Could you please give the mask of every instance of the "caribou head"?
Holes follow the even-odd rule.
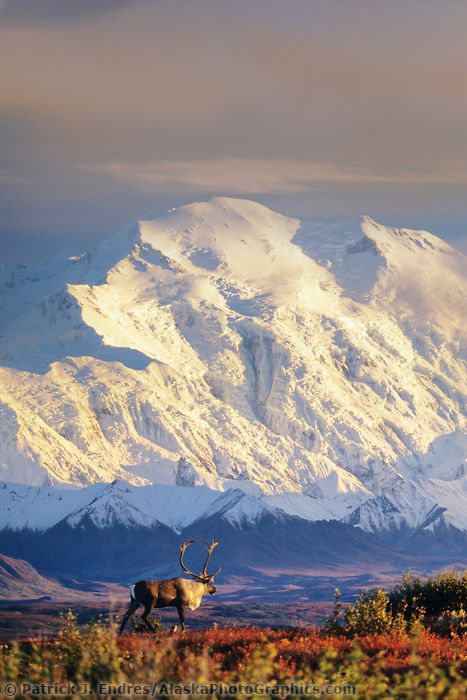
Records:
[[[207,556],[201,573],[194,573],[187,568],[183,561],[183,557],[189,546],[193,544],[196,540],[186,540],[180,547],[180,557],[179,559],[181,567],[185,573],[191,576],[196,581],[210,585],[209,593],[213,594],[216,590],[213,584],[214,577],[221,571],[220,567],[214,572],[210,574],[207,573],[207,567],[214,548],[218,545],[218,541],[213,540],[209,542],[205,540],[202,541],[207,550]]]

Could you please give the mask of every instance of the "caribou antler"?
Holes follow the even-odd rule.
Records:
[[[210,543],[206,541],[203,541],[207,548],[208,554],[203,568],[202,577],[205,579],[211,579],[219,573],[221,569],[219,568],[215,573],[207,575],[207,566],[211,556],[213,549],[218,545],[218,541],[212,540]]]
[[[220,567],[214,574],[207,574],[207,566],[213,550],[218,544],[218,542],[213,540],[212,542],[202,541],[208,550],[208,554],[201,574],[198,574],[191,571],[184,565],[183,558],[184,554],[188,547],[196,541],[194,540],[188,540],[180,545],[180,564],[184,572],[196,579],[200,581],[207,582],[220,572]]]
[[[193,572],[188,569],[185,565],[183,561],[183,557],[186,550],[190,545],[194,543],[194,540],[188,540],[180,545],[180,559],[179,559],[181,567],[184,572],[192,576],[197,579],[201,579],[200,575]]]

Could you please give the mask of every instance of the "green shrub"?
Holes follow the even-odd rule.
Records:
[[[344,631],[341,622],[343,607],[340,599],[341,597],[341,592],[339,588],[335,589],[333,612],[332,615],[326,617],[323,628],[324,632],[330,635],[336,635],[343,634]]]
[[[430,627],[434,633],[441,636],[458,637],[467,634],[467,612],[462,606],[458,610],[450,611],[446,611],[433,621]]]
[[[340,593],[337,588],[333,613],[325,622],[325,630],[327,634],[353,636],[389,632],[407,633],[424,626],[442,635],[464,635],[467,631],[467,572],[461,573],[451,571],[441,573],[434,577],[423,579],[412,574],[405,574],[400,585],[388,594],[380,588],[362,592],[357,601],[344,610],[340,600]]]
[[[347,606],[344,610],[340,600],[340,590],[336,589],[334,606],[332,615],[327,618],[324,625],[324,631],[328,634],[336,636],[341,635],[352,637],[363,635],[393,632],[405,633],[421,622],[423,618],[423,609],[418,609],[418,617],[414,614],[407,620],[405,616],[405,605],[401,603],[401,609],[393,612],[388,595],[382,588],[377,588],[370,591],[362,592],[356,602],[352,605]]]
[[[390,607],[387,593],[381,588],[377,588],[369,592],[362,592],[355,604],[347,607],[344,613],[345,629],[346,634],[353,637],[354,636],[366,634],[378,634],[392,630],[393,618]]]
[[[454,571],[447,571],[423,580],[414,574],[407,573],[403,576],[402,583],[390,593],[389,598],[393,613],[403,609],[405,618],[410,619],[413,615],[418,616],[418,611],[422,608],[428,618],[437,617],[446,612],[453,612],[462,608],[467,610],[467,570],[462,573]]]

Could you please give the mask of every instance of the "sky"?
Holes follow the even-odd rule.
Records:
[[[0,262],[34,264],[64,248],[84,250],[130,221],[164,212],[167,208],[221,194],[255,199],[285,214],[316,219],[340,219],[367,214],[386,224],[431,230],[467,253],[467,2],[463,0],[157,0],[0,0]]]

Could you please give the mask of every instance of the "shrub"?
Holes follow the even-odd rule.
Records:
[[[378,634],[384,632],[396,632],[401,633],[414,632],[424,626],[442,635],[461,635],[467,633],[467,572],[461,573],[453,571],[442,573],[433,578],[422,579],[412,574],[405,574],[400,585],[388,594],[383,589],[378,588],[361,593],[355,604],[349,606],[343,611],[340,601],[340,593],[337,588],[333,614],[325,621],[325,632],[335,635],[343,634],[351,637],[364,634]]]
[[[166,633],[117,636],[115,626],[101,623],[78,629],[71,615],[62,633],[54,640],[40,640],[0,645],[0,679],[15,682],[28,679],[33,682],[69,682],[90,683],[94,689],[100,683],[150,683],[155,679],[180,683],[251,683],[258,681],[272,684],[309,683],[325,688],[330,685],[355,686],[355,697],[374,698],[402,697],[425,698],[451,698],[455,700],[465,696],[467,641],[459,637],[450,639],[438,637],[424,630],[414,638],[393,633],[348,638],[328,636],[315,628],[278,630],[249,628],[219,628],[171,635]],[[380,593],[376,599],[384,601]]]
[[[427,617],[436,617],[446,612],[452,612],[467,608],[467,570],[462,573],[454,571],[448,571],[423,580],[414,574],[407,573],[403,576],[402,583],[393,590],[388,597],[394,614],[399,610],[404,610],[404,617],[409,620],[412,615],[417,615],[419,610],[423,609]]]
[[[335,635],[343,634],[344,631],[341,622],[342,615],[343,611],[343,607],[340,599],[341,597],[341,592],[339,588],[335,588],[334,603],[332,615],[326,617],[323,628],[326,634]]]
[[[353,636],[367,634],[377,634],[390,631],[393,624],[393,619],[390,608],[388,595],[382,588],[377,588],[367,593],[361,593],[356,603],[347,607],[344,614],[345,626],[345,631],[349,636]]]
[[[431,627],[432,631],[439,635],[444,636],[458,637],[467,634],[467,611],[461,606],[459,610],[445,611],[436,619],[432,622]]]
[[[137,617],[133,615],[130,619],[130,623],[133,631],[138,633],[147,634],[148,630],[146,625],[141,617]],[[151,619],[151,625],[154,631],[162,631],[163,627],[160,616],[155,617]]]

